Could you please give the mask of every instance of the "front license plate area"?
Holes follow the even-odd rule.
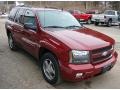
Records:
[[[110,64],[108,65],[107,65],[102,68],[102,72],[100,73],[104,73],[108,71],[112,68],[112,65]]]

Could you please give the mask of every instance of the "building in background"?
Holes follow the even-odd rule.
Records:
[[[51,7],[56,8],[71,9],[77,9],[82,11],[91,10],[95,10],[104,11],[106,9],[110,9],[119,10],[120,5],[120,1],[0,1],[0,11],[3,12],[8,12],[14,7],[20,5],[24,5],[34,7]]]
[[[13,1],[0,1],[0,11],[4,13],[7,12],[8,12],[12,9],[11,8],[15,6],[15,2]]]

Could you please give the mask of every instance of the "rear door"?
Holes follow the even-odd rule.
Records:
[[[114,18],[114,22],[117,23],[118,21],[118,12],[117,11],[113,11],[115,12]]]
[[[14,29],[15,34],[14,34],[16,38],[17,43],[20,45],[22,44],[21,36],[23,32],[24,27],[23,24],[23,17],[25,10],[21,8],[19,8],[15,16],[14,22],[15,22],[13,27]]]
[[[120,22],[120,12],[118,10],[117,12],[118,18],[118,22]]]
[[[109,11],[108,10],[108,15],[109,19],[108,20],[111,18],[113,23],[117,21],[118,17],[116,14],[117,13],[113,10]]]
[[[12,32],[13,36],[13,37],[16,41],[16,36],[15,38],[16,34],[15,36],[16,32],[15,34],[14,30],[15,32],[14,28],[14,24],[15,24],[14,20],[16,13],[18,10],[18,8],[13,8],[10,12],[9,17],[8,15],[8,20],[7,20],[5,25],[6,29],[10,30]]]

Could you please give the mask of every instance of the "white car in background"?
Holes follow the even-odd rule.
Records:
[[[96,15],[92,17],[94,21],[95,26],[96,25],[99,25],[100,23],[103,24],[107,24],[105,25],[110,26],[114,23],[119,23],[120,21],[120,12],[119,11],[111,10],[107,10],[102,14],[96,14]]]
[[[98,16],[98,14],[93,14],[91,20],[94,24],[95,20]]]
[[[91,21],[93,24],[95,22],[95,18],[96,18],[98,14],[100,14],[99,10],[89,10],[84,13],[89,14],[93,15],[92,16]]]

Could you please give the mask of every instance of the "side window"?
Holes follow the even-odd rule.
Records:
[[[9,20],[14,21],[14,18],[16,13],[18,9],[17,8],[13,8],[10,12],[9,16],[8,17]]]
[[[109,10],[108,15],[115,15],[115,11],[110,11]]]
[[[120,12],[118,11],[117,13],[118,17],[118,21],[120,22]]]
[[[118,10],[117,15],[120,16],[120,12]]]
[[[115,15],[115,11],[113,11],[112,10],[111,15]]]
[[[15,22],[23,24],[23,19],[24,9],[21,8],[21,10],[20,8],[16,14],[15,18]]]
[[[33,12],[34,11],[28,10],[26,10],[24,17],[24,24],[27,23],[31,24],[33,27],[36,27],[35,16]]]

